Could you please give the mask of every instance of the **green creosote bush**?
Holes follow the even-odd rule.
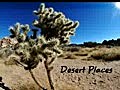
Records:
[[[54,86],[52,81],[51,72],[51,70],[54,68],[51,65],[58,56],[61,55],[62,51],[59,47],[59,46],[64,44],[68,44],[70,40],[70,36],[74,34],[75,30],[79,23],[78,22],[73,22],[72,20],[68,19],[66,19],[64,14],[63,13],[54,11],[53,8],[45,8],[45,7],[44,3],[42,3],[39,8],[38,11],[34,11],[35,15],[36,15],[38,16],[38,20],[34,20],[33,25],[41,29],[41,35],[38,35],[37,37],[37,31],[39,30],[32,30],[34,35],[30,36],[32,37],[28,36],[28,32],[31,31],[30,27],[29,26],[28,24],[22,25],[20,23],[16,23],[15,25],[10,27],[10,31],[11,33],[10,38],[12,38],[16,39],[18,43],[13,46],[12,49],[12,56],[11,53],[9,57],[10,59],[12,58],[19,64],[24,67],[25,70],[29,70],[30,73],[36,84],[43,90],[48,90],[41,85],[40,85],[34,76],[32,72],[32,69],[36,68],[39,63],[40,62],[44,62],[44,64],[48,78],[51,90],[54,90]],[[17,58],[15,57],[19,57],[19,59]]]

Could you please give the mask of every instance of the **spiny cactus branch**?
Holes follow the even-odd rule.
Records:
[[[6,51],[10,51],[9,48],[13,49],[12,50],[12,53],[18,56],[19,58],[19,60],[14,59],[18,64],[24,67],[24,69],[29,71],[32,77],[35,82],[41,89],[46,90],[48,90],[41,86],[35,78],[31,70],[32,70],[37,67],[39,63],[43,61],[46,71],[50,86],[51,90],[54,90],[54,86],[52,80],[51,74],[51,70],[53,70],[53,66],[50,65],[56,60],[57,56],[62,54],[62,51],[59,46],[61,45],[68,44],[69,44],[70,40],[70,36],[75,34],[75,29],[78,27],[79,23],[80,22],[76,21],[75,22],[71,20],[66,18],[64,14],[62,12],[58,12],[54,11],[54,9],[50,7],[51,8],[45,8],[45,7],[44,3],[42,3],[37,11],[34,11],[35,15],[37,15],[38,19],[33,21],[33,25],[41,30],[40,34],[38,37],[37,34],[38,30],[37,29],[30,29],[29,25],[28,24],[22,25],[20,23],[16,23],[14,26],[10,27],[10,34],[11,32],[10,38],[14,38],[17,42],[12,48],[8,46],[5,50],[4,48],[2,52],[0,55],[3,55],[8,53],[10,53]],[[32,30],[33,33],[34,34],[29,37],[28,33]]]
[[[38,86],[43,90],[47,90],[47,89],[41,86],[38,82],[34,76],[34,75],[31,69],[29,71],[33,79]]]
[[[51,77],[50,70],[47,63],[47,60],[45,60],[44,63],[47,74],[48,79],[51,90],[55,90],[54,87],[53,82]]]
[[[33,36],[31,36],[32,39],[36,39],[37,37],[37,35],[38,29],[32,29],[33,33]]]
[[[79,22],[77,21],[73,22],[72,20],[66,18],[64,14],[62,12],[58,12],[54,11],[54,9],[50,7],[51,8],[45,8],[45,4],[43,3],[42,3],[37,11],[35,9],[34,14],[37,15],[38,19],[39,20],[35,20],[33,23],[34,26],[40,28],[41,30],[41,35],[42,35],[48,40],[52,38],[58,38],[60,40],[60,44],[69,44],[70,40],[70,38],[68,38],[66,41],[66,35],[69,37],[72,35],[74,35],[76,27],[77,28],[79,24]],[[66,32],[66,34],[64,33]]]
[[[51,60],[46,64],[50,65],[54,62],[57,57],[57,54],[56,56],[51,58]]]

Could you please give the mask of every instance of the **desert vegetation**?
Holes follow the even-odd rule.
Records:
[[[104,48],[93,52],[91,55],[91,57],[95,58],[96,59],[102,59],[106,61],[120,60],[120,51],[119,53],[120,48],[118,47],[113,47],[115,48],[111,48],[107,49],[109,48]]]
[[[34,14],[37,15],[38,19],[39,20],[34,20],[33,25],[36,27],[41,29],[41,32],[39,36],[37,36],[37,29],[32,29],[33,33],[33,35],[29,36],[28,33],[31,30],[28,24],[23,25],[19,23],[17,23],[13,26],[10,27],[10,34],[11,32],[10,38],[12,38],[16,40],[18,42],[14,45],[12,45],[10,46],[9,44],[5,46],[1,49],[1,57],[6,57],[4,56],[5,54],[8,58],[9,56],[9,61],[6,61],[5,64],[7,65],[16,63],[24,67],[24,69],[29,71],[31,75],[31,76],[40,89],[47,90],[47,87],[43,87],[37,80],[34,75],[32,71],[35,67],[36,68],[39,63],[40,62],[44,62],[45,71],[46,71],[49,83],[51,90],[54,90],[54,87],[51,75],[51,70],[54,68],[51,65],[54,61],[62,52],[58,46],[71,43],[70,42],[70,36],[73,35],[74,35],[76,27],[77,27],[79,23],[77,22],[78,21],[74,22],[71,20],[66,18],[64,14],[62,12],[58,12],[54,11],[54,9],[50,7],[51,8],[46,8],[44,3],[42,3],[39,8],[39,9],[34,11]],[[1,44],[3,43],[2,41]]]
[[[17,23],[9,28],[11,35],[0,40],[0,68],[1,66],[0,71],[0,76],[1,74],[0,81],[0,87],[4,89],[7,88],[6,90],[62,90],[119,90],[120,88],[120,72],[119,68],[120,60],[120,54],[119,39],[115,40],[111,40],[109,41],[105,40],[101,43],[93,42],[85,42],[82,44],[76,45],[78,44],[70,44],[70,37],[75,34],[75,31],[79,24],[79,22],[77,21],[73,21],[69,19],[67,19],[63,13],[55,11],[52,7],[46,8],[44,3],[41,3],[40,7],[36,11],[35,9],[34,13],[37,17],[37,19],[33,21],[33,26],[39,29],[33,29],[32,30],[28,24],[24,24],[24,25],[17,22]],[[83,67],[83,66],[87,67],[91,65],[96,65],[99,67],[112,67],[114,70],[114,72],[110,74],[96,73],[89,74],[85,73],[74,74],[66,73],[60,73],[60,69],[61,65],[66,65],[69,67]],[[41,32],[37,37],[37,34],[40,28]],[[31,35],[27,34],[32,31],[34,33]],[[7,83],[6,87],[4,83],[3,82]]]

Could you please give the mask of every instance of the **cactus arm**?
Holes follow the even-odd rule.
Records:
[[[53,83],[51,77],[52,79],[51,75],[50,70],[53,70],[49,68],[48,65],[47,60],[45,60],[44,63],[47,74],[48,79],[51,89],[51,90],[55,90],[54,87]]]

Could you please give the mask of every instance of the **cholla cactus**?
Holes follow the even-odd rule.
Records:
[[[13,38],[16,38],[17,39],[19,43],[18,44],[18,48],[15,49],[15,54],[21,57],[21,61],[28,65],[28,69],[35,68],[37,65],[39,61],[40,59],[41,61],[41,57],[45,57],[43,58],[48,59],[49,56],[52,56],[50,57],[54,56],[55,53],[59,55],[61,53],[61,49],[60,51],[57,47],[59,44],[59,40],[57,39],[53,39],[47,40],[42,36],[38,36],[37,39],[28,38],[28,39],[26,42],[27,34],[30,29],[28,28],[29,26],[26,27],[26,25],[22,25],[18,24],[18,22],[14,27],[13,26],[11,30],[10,28],[10,32],[12,29],[13,31],[19,33]],[[19,29],[21,29],[20,25],[21,26],[22,26],[22,28],[23,32],[20,32],[20,30],[14,28],[17,27],[17,26],[19,25]],[[36,63],[36,65],[33,64]]]
[[[42,3],[37,11],[36,10],[34,11],[35,15],[39,16],[38,17],[38,20],[35,20],[33,23],[33,25],[41,29],[41,35],[43,35],[47,40],[53,38],[58,38],[60,40],[60,44],[68,44],[70,41],[70,36],[73,35],[74,35],[75,30],[79,24],[79,22],[78,21],[74,22],[72,20],[65,18],[65,16],[62,12],[58,12],[54,11],[54,9],[50,7],[51,8],[45,8],[45,7],[44,3]]]
[[[28,24],[24,25],[20,25],[20,23],[17,23],[13,26],[15,27],[10,27],[10,29],[9,29],[11,33],[10,37],[12,38],[16,38],[19,43],[22,42],[26,41],[28,37],[27,34],[30,30],[30,29]],[[22,34],[21,32],[22,30]]]
[[[35,26],[41,28],[41,35],[37,36],[37,31],[39,31],[35,29],[31,31],[33,31],[33,35],[30,37],[28,36],[28,32],[31,30],[28,24],[22,25],[20,23],[16,23],[14,26],[10,27],[10,31],[11,33],[10,37],[15,39],[18,43],[14,44],[12,48],[12,53],[15,55],[12,55],[8,58],[13,58],[17,63],[23,66],[25,70],[29,70],[29,73],[30,71],[32,77],[38,86],[44,90],[47,90],[39,84],[35,78],[31,70],[35,68],[36,68],[39,63],[40,62],[44,62],[44,64],[47,74],[51,90],[54,90],[54,86],[52,80],[50,72],[53,68],[51,65],[57,57],[57,56],[61,54],[63,52],[59,49],[59,45],[65,44],[69,43],[70,37],[70,36],[74,34],[75,30],[79,23],[77,22],[78,21],[74,22],[68,19],[66,19],[63,13],[54,11],[53,8],[45,8],[45,4],[44,6],[43,2],[38,10],[33,12],[39,17],[39,19],[34,21],[33,24]],[[2,54],[4,54],[3,52]],[[17,55],[17,59],[16,57]]]
[[[13,37],[11,38],[16,38],[16,40],[20,43],[16,43],[18,44],[14,46],[17,48],[14,48],[14,53],[15,55],[20,57],[20,60],[17,60],[18,58],[16,60],[17,62],[23,66],[24,66],[25,71],[26,70],[30,70],[31,73],[31,69],[32,69],[36,68],[39,63],[39,62],[44,60],[45,61],[45,65],[47,72],[53,70],[51,69],[53,68],[48,66],[55,60],[57,56],[61,54],[63,52],[58,48],[58,44],[59,46],[60,44],[59,40],[54,38],[52,39],[47,40],[43,37],[45,36],[39,36],[35,39],[31,38],[33,37],[28,37],[27,33],[30,31],[29,25],[20,25],[18,22],[16,25],[10,28],[10,31],[13,31],[11,32]],[[50,77],[50,73],[48,73],[48,77]],[[16,58],[14,57],[13,57],[14,59]],[[40,84],[39,86],[41,87]],[[18,30],[19,29],[21,30]]]

